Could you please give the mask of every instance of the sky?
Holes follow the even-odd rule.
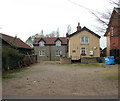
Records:
[[[59,32],[61,37],[66,36],[67,28],[68,25],[72,26],[71,27],[71,31],[72,33],[76,31],[77,30],[76,28],[79,21],[81,26],[82,27],[84,27],[85,26],[96,33],[97,34],[101,36],[100,42],[100,46],[103,48],[106,47],[106,38],[102,36],[105,34],[97,32],[95,26],[98,26],[98,23],[96,21],[94,16],[85,9],[72,3],[73,2],[93,10],[96,11],[104,12],[107,9],[113,10],[113,6],[108,3],[108,0],[0,0],[0,33],[6,34],[14,37],[15,36],[16,36],[25,42],[28,38],[28,37],[36,34],[41,32],[42,29],[45,35],[57,30],[59,27]]]

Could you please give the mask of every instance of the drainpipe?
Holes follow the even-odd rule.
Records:
[[[49,46],[49,50],[50,54],[49,52],[50,58],[50,62],[51,60],[51,46]]]

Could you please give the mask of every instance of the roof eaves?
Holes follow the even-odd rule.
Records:
[[[68,35],[68,37],[71,37],[76,34],[84,30],[86,30],[91,33],[95,35],[99,38],[101,38],[101,37],[92,31],[88,29],[88,28],[84,26],[81,30],[77,31],[72,34]]]

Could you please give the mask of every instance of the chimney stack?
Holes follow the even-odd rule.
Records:
[[[68,33],[66,33],[66,37],[68,37]]]
[[[78,22],[77,30],[78,32],[81,28],[80,23]]]

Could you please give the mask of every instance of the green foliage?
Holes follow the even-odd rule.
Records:
[[[116,57],[115,59],[115,63],[120,64],[120,57]]]
[[[19,53],[19,51],[7,46],[3,46],[2,49],[2,69],[6,71],[9,70],[17,69],[18,67],[19,60],[20,62],[24,57],[25,56],[21,53]]]

